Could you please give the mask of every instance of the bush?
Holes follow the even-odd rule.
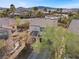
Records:
[[[77,35],[68,31],[68,30],[61,27],[48,27],[43,31],[42,36],[42,42],[40,43],[34,43],[34,44],[33,48],[39,51],[45,48],[49,48],[52,53],[53,53],[54,57],[51,58],[60,59],[64,59],[64,56],[65,58],[68,54],[68,58],[71,57],[75,58],[73,57],[77,58],[76,57],[79,59],[78,56],[79,58],[79,46],[78,48],[79,44],[79,35]]]
[[[29,23],[30,22],[26,21],[22,23],[21,23],[16,27],[21,30],[25,30],[29,29]]]

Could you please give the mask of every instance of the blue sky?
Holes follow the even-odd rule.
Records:
[[[79,0],[0,0],[0,7],[9,7],[10,4],[13,4],[17,7],[27,7],[40,6],[45,6],[52,7],[65,8],[79,8]]]

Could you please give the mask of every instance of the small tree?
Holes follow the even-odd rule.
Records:
[[[61,27],[54,27],[56,28],[51,27],[47,27],[42,34],[42,42],[41,43],[37,43],[35,44],[34,42],[34,46],[32,47],[37,48],[35,49],[39,51],[43,49],[44,51],[44,48],[50,48],[50,52],[51,50],[53,54],[52,58],[55,59],[63,59],[67,57],[68,55],[68,59],[70,57],[79,57],[79,47],[78,49],[79,41],[79,36],[72,33],[68,31],[68,30]]]
[[[5,45],[5,41],[4,40],[0,40],[0,49],[4,47]]]
[[[4,10],[0,13],[0,17],[8,17],[10,14],[10,10],[8,8]]]
[[[44,15],[42,12],[38,11],[36,15],[38,17],[43,17]]]
[[[36,7],[31,8],[34,10],[32,11],[38,11],[38,8]]]
[[[17,16],[15,17],[16,21],[16,26],[18,26],[19,25],[21,21],[19,17]]]
[[[29,22],[28,21],[24,21],[24,22],[19,24],[17,27],[18,28],[22,31],[27,31],[25,30],[29,29]]]
[[[42,33],[42,43],[39,43],[35,45],[37,46],[37,48],[39,50],[39,48],[38,47],[40,47],[40,49],[49,48],[50,49],[50,51],[55,52],[55,53],[53,54],[54,56],[53,58],[55,58],[55,59],[61,59],[64,54],[64,50],[65,50],[65,38],[64,38],[64,35],[66,33],[66,30],[62,28],[53,28],[53,27],[48,27],[44,30],[44,32]],[[60,31],[60,30],[62,30]],[[62,32],[61,32],[62,31]],[[38,45],[38,46],[37,45]],[[34,47],[35,47],[35,46]]]

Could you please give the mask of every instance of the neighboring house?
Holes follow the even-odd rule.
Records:
[[[15,19],[12,19],[12,18],[0,18],[0,40],[4,40],[5,43],[11,34],[12,34],[12,31],[15,26],[16,23],[15,21]],[[3,58],[3,56],[5,55],[6,51],[5,47],[2,48],[0,51],[0,59]],[[10,43],[8,43],[10,45]],[[2,54],[3,56],[1,56]],[[1,51],[1,50],[3,50]],[[11,40],[11,39],[10,39]],[[3,51],[3,52],[2,52]]]
[[[72,19],[72,23],[71,21],[70,25],[68,29],[72,32],[78,34],[79,34],[79,20],[78,19],[74,19],[73,21]]]
[[[51,20],[57,20],[61,18],[57,16],[48,15],[44,17]]]
[[[73,11],[70,9],[63,9],[62,12],[65,13],[69,13]]]
[[[0,18],[0,39],[7,39],[9,35],[11,35],[14,30],[15,30],[16,26],[16,20],[12,18]]]
[[[10,16],[20,16],[20,13],[13,13],[15,14],[11,13],[10,12]]]
[[[1,26],[0,31],[0,39],[8,39],[9,37],[10,34],[11,36],[11,29],[6,28],[2,28]]]
[[[57,24],[58,20],[56,19],[52,19],[52,21],[50,17],[50,19],[48,18],[29,18],[31,19],[26,19],[30,22],[30,26],[29,31],[40,31],[40,27],[42,29],[48,26],[54,27],[52,26],[57,26]]]
[[[32,18],[28,19],[24,19],[27,20],[31,23],[30,24],[29,31],[34,39],[34,37],[39,37],[41,32],[42,32],[45,27],[50,26],[50,27],[57,26],[58,20],[58,19],[45,18]]]
[[[69,18],[68,14],[62,14],[62,17],[64,17],[68,19]]]
[[[16,20],[12,18],[0,18],[0,27],[9,28],[11,28],[16,25]]]

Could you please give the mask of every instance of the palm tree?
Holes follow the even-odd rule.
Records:
[[[15,5],[11,4],[10,7],[10,11],[12,14],[13,16],[16,10]]]

